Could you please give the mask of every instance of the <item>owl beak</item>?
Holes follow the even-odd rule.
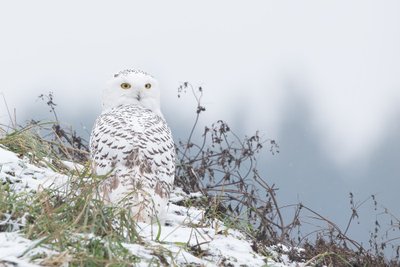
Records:
[[[142,97],[141,96],[140,92],[139,92],[136,97],[137,100],[140,101]]]

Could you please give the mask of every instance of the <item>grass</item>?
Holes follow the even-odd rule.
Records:
[[[105,206],[98,196],[97,187],[100,179],[92,175],[87,178],[88,171],[88,167],[85,167],[79,176],[70,176],[70,189],[65,193],[60,193],[54,190],[44,190],[38,193],[31,206],[40,208],[34,215],[34,223],[28,224],[25,228],[25,233],[28,238],[33,239],[45,238],[46,242],[53,249],[64,252],[67,250],[72,259],[71,264],[90,266],[111,265],[116,264],[120,266],[139,261],[136,257],[129,253],[127,249],[123,247],[122,242],[134,243],[141,240],[136,231],[136,224],[131,218],[129,213],[124,209]]]
[[[0,216],[2,220],[1,231],[17,230],[15,225],[20,226],[24,234],[28,239],[41,240],[41,244],[61,253],[55,256],[42,255],[42,264],[52,262],[58,266],[55,262],[67,260],[72,266],[127,266],[140,260],[129,252],[121,243],[126,242],[137,243],[139,239],[135,223],[129,219],[129,215],[123,210],[115,208],[106,207],[99,201],[95,199],[95,195],[86,181],[85,187],[80,189],[80,194],[76,194],[75,188],[65,195],[53,190],[45,190],[35,193],[15,193],[8,184],[0,186]],[[29,214],[24,225],[20,218],[26,217]],[[82,184],[75,183],[75,187]],[[39,254],[35,259],[41,258]],[[9,218],[6,222],[4,218]]]
[[[24,193],[18,193],[14,192],[9,183],[1,184],[0,185],[0,232],[13,231],[18,230],[22,227],[24,218],[25,219],[29,220],[31,216],[27,215],[32,210],[25,204],[30,202],[32,197],[28,194]]]
[[[136,229],[136,222],[132,220],[128,211],[117,207],[106,206],[100,199],[97,189],[98,185],[104,177],[98,177],[91,173],[91,169],[89,163],[79,162],[86,164],[79,170],[70,171],[61,163],[63,159],[58,152],[54,150],[54,145],[40,136],[36,130],[44,125],[34,125],[13,132],[0,139],[0,144],[19,155],[28,157],[30,162],[41,165],[45,165],[58,172],[68,175],[68,188],[53,186],[49,188],[43,188],[36,192],[26,192],[16,193],[13,189],[13,184],[7,182],[0,185],[0,231],[11,231],[20,228],[26,237],[33,240],[41,240],[41,244],[60,253],[55,256],[43,255],[35,255],[36,260],[40,259],[42,264],[59,266],[64,261],[69,262],[70,266],[129,266],[141,260],[124,247],[122,243],[136,243],[141,241]],[[23,224],[21,218],[25,218]]]

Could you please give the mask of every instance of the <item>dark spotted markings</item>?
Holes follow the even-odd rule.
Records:
[[[105,198],[112,202],[125,198],[131,201],[125,205],[135,207],[140,206],[139,218],[144,217],[143,213],[150,217],[159,214],[160,210],[164,209],[173,186],[175,167],[175,157],[174,144],[170,130],[164,119],[148,109],[137,105],[123,105],[104,111],[97,119],[91,135],[90,144],[94,170],[99,175],[110,174],[102,183],[102,188]],[[126,70],[116,75],[121,75],[132,70]],[[140,203],[134,202],[143,198]]]

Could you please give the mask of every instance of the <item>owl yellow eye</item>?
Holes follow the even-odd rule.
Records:
[[[145,88],[148,89],[150,89],[152,85],[150,83],[146,83],[148,84],[145,84]]]
[[[127,89],[131,88],[131,84],[127,83],[123,83],[120,85],[122,89]]]

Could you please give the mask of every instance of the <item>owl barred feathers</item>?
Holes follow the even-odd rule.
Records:
[[[138,221],[151,223],[164,218],[167,203],[173,186],[175,167],[175,151],[171,132],[160,110],[160,92],[156,81],[153,77],[142,71],[132,70],[125,70],[116,74],[105,89],[103,97],[103,111],[96,121],[90,137],[90,147],[94,170],[97,175],[106,175],[99,187],[103,200],[108,204],[121,206],[130,210],[133,217]]]

